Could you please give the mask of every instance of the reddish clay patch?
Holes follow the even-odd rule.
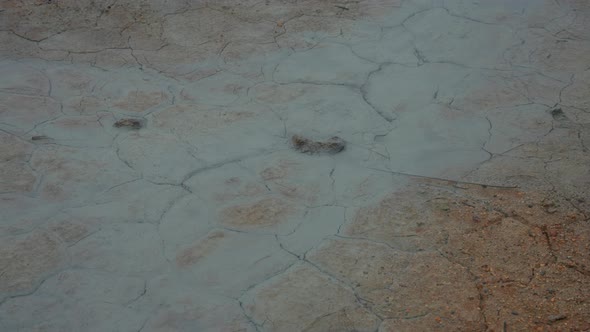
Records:
[[[114,106],[122,109],[127,111],[138,112],[142,112],[156,106],[169,99],[168,95],[160,91],[132,91],[127,94],[127,96],[115,103]]]
[[[225,238],[225,233],[222,231],[214,231],[208,235],[205,239],[183,250],[177,254],[176,258],[176,262],[178,266],[182,268],[195,264],[218,246],[221,239]]]
[[[233,206],[224,210],[222,223],[228,226],[242,228],[267,227],[273,226],[282,222],[285,217],[291,212],[291,208],[282,200],[275,198],[265,198],[255,203]]]
[[[369,299],[386,318],[393,309],[396,314],[382,326],[384,331],[410,330],[460,329],[481,323],[493,331],[581,331],[589,328],[590,313],[587,309],[590,292],[590,235],[586,217],[570,200],[550,192],[529,191],[429,179],[415,181],[399,192],[391,194],[376,205],[359,209],[354,220],[340,232],[350,243],[341,242],[341,249],[329,245],[312,256],[342,280],[350,279],[350,284],[357,287],[364,299]],[[352,241],[366,241],[374,242],[361,242],[373,246],[385,244],[406,256],[410,253],[435,253],[432,261],[426,264],[422,258],[409,259],[424,268],[416,277],[408,278],[411,269],[404,267],[390,271],[388,266],[380,263],[378,250],[369,250],[367,256],[359,260],[360,249],[346,249],[354,245]],[[468,293],[475,289],[480,318],[473,318],[462,308],[449,309],[457,300],[472,297]],[[461,282],[454,278],[441,282],[449,273],[445,266],[463,270],[470,276]],[[401,303],[408,307],[415,303],[423,303],[423,313],[418,310],[411,312],[412,320],[397,319],[404,313]],[[446,284],[434,295],[422,290]],[[392,279],[386,275],[388,271],[401,274]],[[334,266],[338,260],[351,266]],[[325,251],[332,251],[331,257],[322,257]],[[441,306],[434,306],[433,295]],[[374,294],[373,289],[385,288]],[[457,286],[453,292],[446,291]],[[390,291],[401,286],[400,290]]]

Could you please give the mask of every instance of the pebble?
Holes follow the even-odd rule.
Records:
[[[559,321],[567,318],[568,317],[564,314],[559,314],[557,315],[552,315],[548,317],[548,320],[551,322]]]

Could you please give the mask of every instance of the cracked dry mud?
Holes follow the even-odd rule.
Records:
[[[188,0],[3,0],[0,11],[0,331],[590,331],[590,3],[577,0],[358,0],[226,1]],[[335,136],[345,148],[335,153],[302,153],[292,146],[293,135],[320,142]]]

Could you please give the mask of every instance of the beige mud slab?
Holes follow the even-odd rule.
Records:
[[[588,331],[590,323],[590,2],[574,0],[359,0],[230,1],[184,0],[97,1],[83,0],[0,0],[0,331],[380,331]]]

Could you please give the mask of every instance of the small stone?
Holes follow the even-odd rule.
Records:
[[[548,317],[548,321],[550,322],[554,322],[566,319],[567,317],[567,315],[563,314],[559,314],[555,315],[552,315]]]
[[[557,208],[555,202],[548,200],[544,200],[542,205],[546,213],[552,214],[556,212],[557,212]]]

